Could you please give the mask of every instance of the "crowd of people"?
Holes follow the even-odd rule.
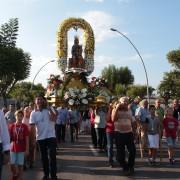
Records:
[[[146,99],[142,100],[138,97],[131,102],[130,102],[128,97],[123,97],[115,99],[112,99],[110,103],[100,103],[83,111],[73,108],[67,108],[63,105],[60,107],[55,107],[49,106],[43,95],[37,95],[33,104],[31,103],[27,106],[17,111],[12,103],[9,107],[8,110],[4,108],[0,111],[0,180],[3,164],[10,162],[11,172],[11,179],[23,180],[23,172],[27,167],[32,168],[34,164],[37,145],[41,155],[41,159],[44,175],[43,180],[49,180],[47,179],[56,180],[57,178],[57,173],[56,152],[61,145],[67,141],[67,130],[70,130],[70,142],[73,143],[78,140],[78,135],[81,133],[90,133],[93,147],[100,153],[107,153],[108,161],[110,167],[113,167],[115,159],[121,165],[124,175],[133,175],[136,155],[136,146],[139,145],[141,154],[141,157],[147,157],[149,164],[153,166],[157,164],[158,151],[161,147],[162,143],[162,138],[165,137],[167,142],[169,163],[174,165],[175,161],[175,149],[176,141],[180,136],[179,122],[180,118],[180,107],[179,102],[176,98],[170,106],[163,108],[160,99],[156,99],[154,104],[149,105]],[[127,157],[126,149],[128,152],[128,157]]]
[[[2,165],[10,161],[11,173],[11,180],[23,180],[23,171],[27,165],[32,169],[35,158],[35,153],[36,145],[38,145],[41,154],[41,158],[44,175],[43,180],[49,179],[49,174],[52,180],[57,180],[56,155],[56,140],[55,125],[57,117],[57,112],[53,108],[49,107],[45,98],[41,95],[37,95],[34,105],[30,104],[30,105],[24,108],[15,111],[15,107],[12,103],[9,107],[9,109],[4,115],[3,111],[0,111],[0,140],[1,152],[0,159],[1,163],[0,172],[2,171]],[[8,161],[8,157],[10,158]]]

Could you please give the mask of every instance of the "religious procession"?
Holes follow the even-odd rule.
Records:
[[[10,104],[8,108],[3,108],[0,112],[0,179],[21,180],[25,179],[24,174],[35,167],[38,155],[41,161],[41,167],[42,177],[37,179],[50,180],[55,180],[60,179],[57,161],[57,154],[62,148],[66,142],[76,145],[80,141],[81,135],[89,135],[90,139],[89,145],[92,145],[92,149],[100,156],[106,157],[105,164],[110,168],[118,168],[122,172],[122,176],[132,177],[136,175],[136,159],[138,152],[141,158],[145,159],[144,164],[148,163],[150,167],[158,167],[163,158],[162,149],[162,141],[165,140],[166,146],[166,155],[168,159],[166,163],[172,166],[176,164],[176,155],[175,150],[176,146],[176,142],[180,140],[180,105],[178,99],[174,99],[171,104],[163,107],[163,99],[156,99],[152,102],[147,98],[142,98],[138,96],[133,99],[127,96],[113,96],[110,89],[108,88],[106,79],[93,77],[88,82],[88,76],[94,71],[94,56],[95,42],[93,30],[88,22],[80,18],[68,18],[61,23],[58,30],[57,42],[58,65],[64,76],[51,74],[48,80],[48,86],[45,94],[38,94],[34,97],[34,101],[19,109],[15,109],[14,104]],[[74,43],[71,48],[71,57],[68,56],[68,31],[72,28],[76,30],[80,28],[84,30],[84,45],[79,44],[79,36],[74,36]],[[4,165],[9,163],[8,175],[2,177]]]

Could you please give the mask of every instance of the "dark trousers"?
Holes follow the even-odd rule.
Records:
[[[3,150],[2,143],[0,143],[0,180],[1,180],[2,171],[3,163]]]
[[[70,132],[71,138],[71,142],[74,142],[74,131],[75,133],[75,138],[78,139],[78,123],[72,123],[74,124],[70,124]]]
[[[97,139],[96,132],[94,126],[95,125],[91,125],[91,135],[92,143],[96,148],[97,146]]]
[[[113,132],[106,132],[107,142],[107,152],[109,160],[109,163],[113,163],[113,148],[114,134]]]
[[[56,177],[57,170],[56,161],[56,138],[46,138],[48,139],[38,140],[38,142],[40,149],[41,155],[41,159],[43,167],[44,174],[45,176],[49,177],[49,172],[52,178],[54,178]]]
[[[65,142],[65,138],[66,126],[65,124],[56,124],[56,134],[57,140],[60,144],[61,141]]]
[[[115,132],[115,139],[117,151],[117,159],[124,170],[126,170],[130,168],[133,168],[134,166],[136,153],[136,149],[135,147],[133,134],[132,132],[128,133],[123,133]],[[128,162],[127,164],[126,159],[125,146],[127,149],[129,154],[128,158]]]
[[[105,128],[95,128],[97,139],[98,146],[100,150],[107,148],[106,147],[107,142]]]

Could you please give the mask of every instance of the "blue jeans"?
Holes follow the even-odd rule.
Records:
[[[114,134],[115,133],[111,132],[112,133],[106,132],[107,142],[107,151],[110,165],[112,162],[113,164],[113,146]]]

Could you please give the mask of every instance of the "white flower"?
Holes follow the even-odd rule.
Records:
[[[64,99],[66,99],[66,101],[69,97],[69,92],[66,92],[64,96]]]
[[[65,93],[64,98],[68,103],[68,104],[72,106],[75,105],[88,104],[88,100],[84,98],[86,98],[88,94],[88,92],[87,88],[79,89],[76,87],[74,88],[69,88],[67,92]]]
[[[74,93],[74,89],[73,88],[69,88],[68,90],[70,94]]]
[[[83,89],[81,89],[82,94],[83,93],[86,93],[87,91],[87,89],[85,88]]]
[[[87,96],[87,93],[83,93],[82,95],[82,99],[83,98]]]
[[[73,99],[69,99],[68,103],[70,104],[68,105],[73,105],[74,104],[74,100]]]
[[[82,99],[81,103],[82,102],[84,104],[88,104],[88,100],[86,99]]]

